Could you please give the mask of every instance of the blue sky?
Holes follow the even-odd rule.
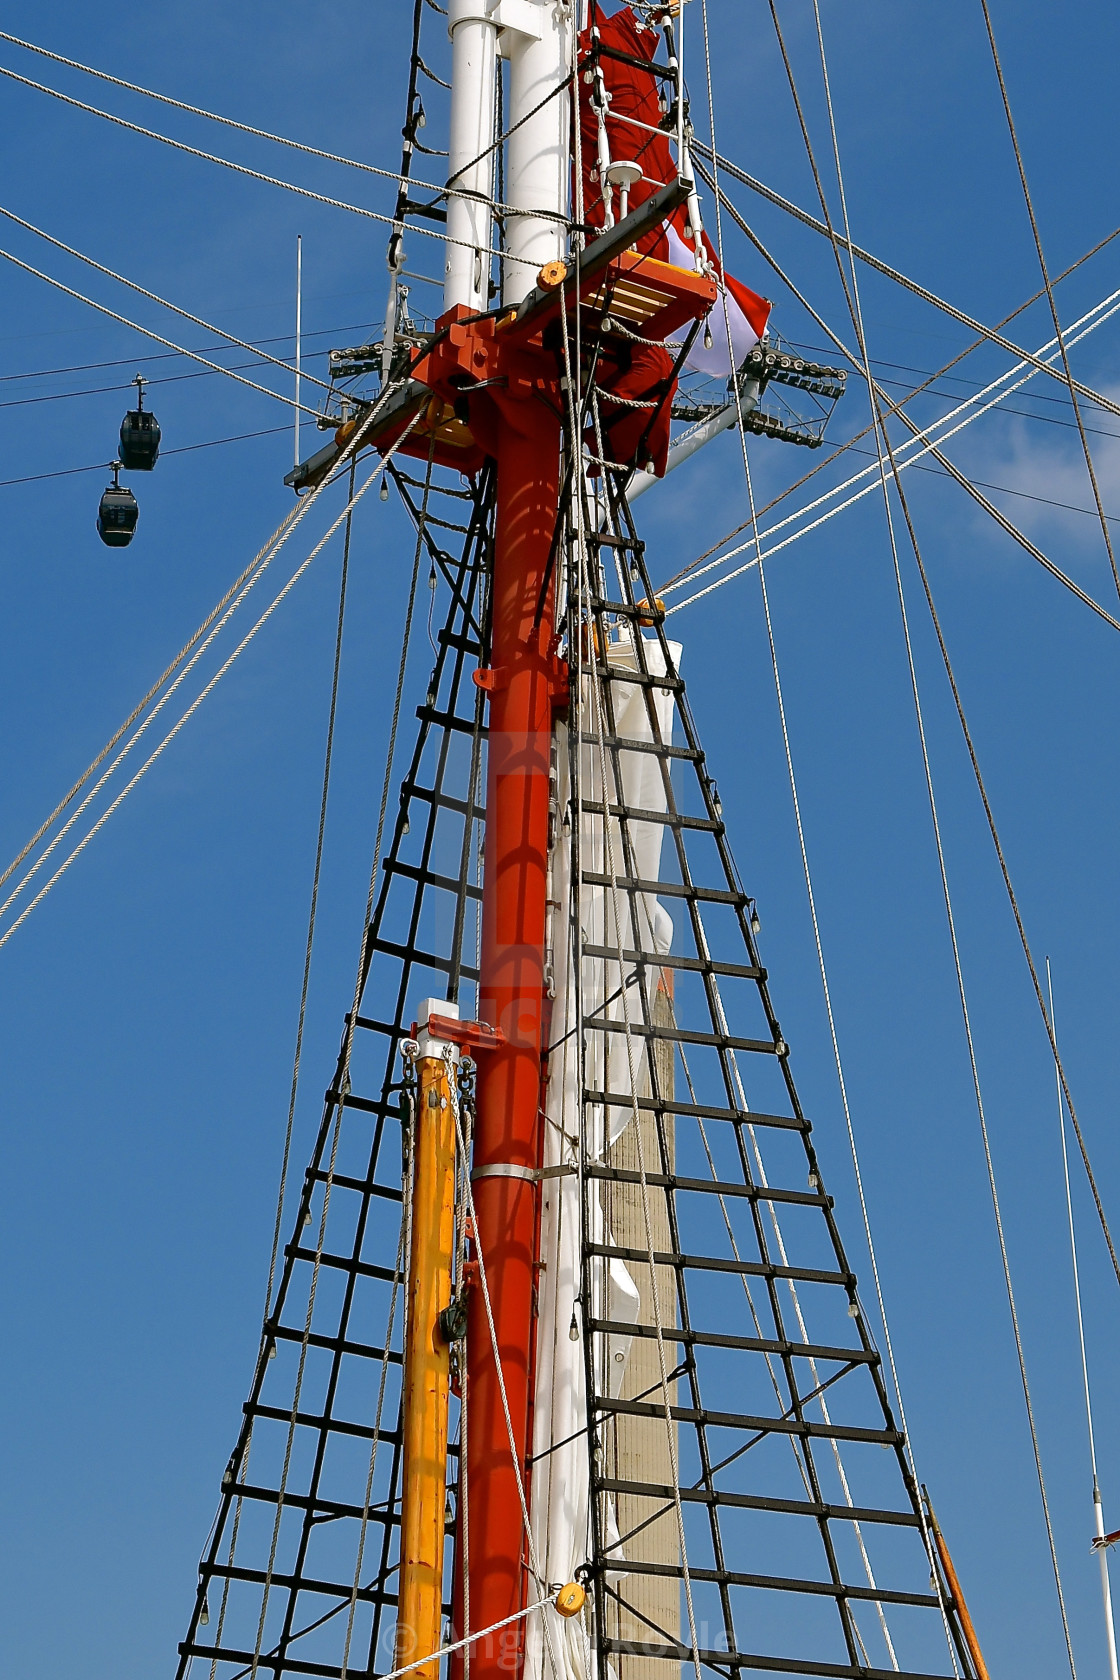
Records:
[[[340,555],[335,544],[66,878],[0,953],[3,1224],[4,1660],[13,1676],[130,1680],[169,1672],[256,1346],[283,1128],[317,812]],[[993,1672],[1052,1676],[1063,1660],[947,942],[881,506],[872,496],[774,559],[769,574],[789,723],[842,1048],[915,1451],[954,1549]],[[283,406],[155,355],[158,348],[0,261],[0,479],[0,528],[0,854],[12,857],[286,512],[291,439]],[[907,478],[919,533],[1035,952],[1052,956],[1066,1064],[1109,1211],[1119,1220],[1116,633],[1078,604],[941,476]],[[290,343],[295,235],[303,234],[307,350],[360,340],[384,309],[384,228],[181,155],[5,80],[0,95],[4,207],[242,338]],[[916,653],[1006,1225],[1080,1670],[1104,1667],[1051,1066],[916,579],[904,553]],[[1039,288],[1038,271],[976,0],[827,2],[824,17],[853,237],[971,314],[995,322]],[[129,11],[126,24],[62,0],[3,7],[3,28],[147,86],[390,169],[399,160],[408,6],[183,3]],[[672,620],[744,878],[761,906],[763,958],[843,1227],[858,1256],[857,1224],[755,579],[750,573]],[[410,553],[399,513],[370,496],[357,519],[338,742],[295,1154],[305,1152],[353,975]],[[1113,90],[1120,17],[1101,0],[1069,8],[994,0],[994,18],[1050,266],[1062,270],[1117,224]],[[1087,481],[1059,386],[1036,380],[1014,407],[961,434],[948,451],[1052,557],[1107,606],[1112,583],[1094,519]],[[764,4],[711,0],[719,148],[808,209],[814,194]],[[203,124],[0,44],[0,65],[247,165],[383,211],[390,185]],[[746,516],[736,446],[727,439],[638,507],[655,576],[668,576]],[[148,373],[167,453],[140,492],[140,532],[127,552],[103,549],[92,527],[105,473],[68,471],[109,460],[133,372]],[[1118,1296],[1080,1177],[1075,1183],[1106,1514],[1120,1526]],[[916,383],[966,345],[965,330],[877,275],[860,275],[870,349],[886,382]],[[818,237],[737,188],[732,196],[822,315],[850,339],[830,250]],[[209,338],[5,223],[0,247],[180,342],[203,347]],[[826,160],[827,132],[806,8],[781,7],[815,145]],[[820,332],[735,235],[729,265],[776,301],[774,327],[797,343],[821,345]],[[1118,286],[1119,241],[1058,289],[1062,320],[1072,321]],[[1111,394],[1120,389],[1120,333],[1113,322],[1073,351],[1078,377]],[[775,495],[818,458],[761,441],[751,455],[760,497]],[[1117,421],[1095,410],[1093,444],[1106,508],[1120,516]],[[1050,337],[1044,304],[1008,329],[1030,348]],[[840,442],[864,422],[854,388],[829,431]],[[1007,364],[990,349],[954,371],[982,383]],[[438,273],[438,244],[413,238],[411,267]],[[697,124],[706,99],[692,58]]]

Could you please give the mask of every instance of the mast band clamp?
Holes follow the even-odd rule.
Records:
[[[509,1163],[497,1163],[480,1166],[474,1169],[471,1174],[471,1183],[488,1178],[508,1178],[535,1183],[576,1173],[575,1164],[561,1164],[536,1168]]]

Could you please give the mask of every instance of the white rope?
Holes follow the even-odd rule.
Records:
[[[1035,377],[1036,370],[1024,360],[931,424],[920,435],[904,442],[894,454],[899,470],[905,470],[999,404]],[[761,533],[769,559],[876,489],[877,460]],[[1118,289],[1079,319],[1066,335],[1067,345],[1078,343],[1120,311],[1120,293]],[[699,569],[658,589],[662,597],[693,582],[756,545],[753,535]],[[868,478],[872,481],[837,506],[777,543],[768,542],[774,535]],[[667,616],[679,611],[752,568],[758,561],[751,560],[669,608]],[[1118,629],[1120,624],[1062,573],[1061,580],[1089,606]],[[1005,390],[997,389],[1026,367],[1028,371]],[[942,430],[963,414],[964,418],[949,431]],[[998,394],[983,402],[994,391]]]
[[[391,170],[286,137],[160,93],[49,50],[1,30],[0,38],[49,60],[77,70],[112,85],[154,100],[171,108],[204,118],[239,132],[261,138],[297,151],[364,172],[400,185],[404,179],[399,170]],[[447,185],[441,186],[409,175],[407,183],[443,197],[451,196],[477,197],[472,193]],[[558,94],[554,91],[517,122],[486,150],[491,151]],[[0,67],[0,72],[61,99],[67,99],[65,95]],[[83,109],[113,121],[121,121],[94,107],[82,105]],[[515,207],[491,200],[495,208],[504,211]],[[462,174],[481,159],[475,158],[456,173]],[[228,167],[238,168],[221,158],[214,158]],[[290,190],[301,191],[284,182],[277,182]],[[164,136],[155,133],[154,138],[165,140]],[[414,142],[422,152],[426,149]],[[547,216],[549,212],[535,212]],[[165,141],[169,144],[178,145],[173,141]],[[568,220],[556,215],[557,220]],[[142,130],[147,135],[152,131]]]
[[[473,1642],[486,1637],[529,1616],[536,1611],[549,1606],[554,1602],[551,1598],[543,1598],[482,1630],[457,1641],[440,1647],[439,1651],[435,1652],[380,1677],[379,1680],[395,1680],[429,1664],[439,1658],[469,1647]],[[548,1627],[547,1617],[543,1626]]]
[[[188,349],[119,313],[57,280],[5,250],[0,249],[0,256],[34,277],[78,301],[83,303],[123,325],[204,366],[214,372],[218,372],[240,384],[310,415],[317,416],[318,411],[296,403],[292,399],[261,385],[222,365],[211,361],[200,353]]]
[[[92,268],[185,319],[233,345],[251,353],[256,359],[278,367],[289,373],[294,372],[291,364],[195,315],[104,265],[0,205],[0,215],[15,223]],[[300,377],[328,392],[334,388],[329,384],[303,371]]]
[[[0,936],[0,948],[6,943],[40,903],[109,819],[160,756],[271,616],[343,522],[347,515],[381,474],[388,462],[418,421],[419,415],[413,419],[389,452],[377,465],[362,486],[332,524],[325,535],[295,571],[257,621],[200,693],[97,821],[70,853],[17,919]],[[264,572],[263,564],[246,587],[246,591]],[[93,796],[92,792],[80,809],[85,809]],[[145,728],[155,715],[154,711],[141,728]],[[282,542],[295,526],[294,521]],[[67,827],[77,820],[78,812]],[[104,784],[104,776],[98,784],[98,788]],[[204,645],[209,645],[215,631]],[[9,898],[8,903],[15,897],[14,892]],[[134,740],[139,738],[139,730]]]
[[[978,404],[1031,364],[1024,360],[1002,374],[927,427],[922,435],[929,445],[945,442],[964,427],[959,426],[931,441],[931,436]],[[768,537],[877,471],[877,465],[872,465],[860,471],[768,529],[763,535]],[[1081,327],[1085,329],[1074,339],[1067,338],[1067,342],[1076,343],[1110,319],[1117,311],[1120,289],[1110,294],[1075,322],[1071,331]],[[690,583],[753,546],[753,535],[703,567],[674,579],[659,588],[659,593],[663,596]],[[987,412],[1006,397],[1012,395],[1030,381],[1037,370],[1033,370],[984,406],[973,419]],[[920,438],[904,441],[897,452],[900,457],[905,451],[917,449]],[[1040,355],[1052,350],[1054,339],[1040,347]],[[917,454],[915,459],[928,452],[928,447]],[[1054,350],[1049,358],[1052,362],[1058,353]],[[768,553],[772,555],[777,548],[768,548]],[[910,465],[909,461],[900,461],[899,465]],[[857,366],[856,357],[849,357]]]

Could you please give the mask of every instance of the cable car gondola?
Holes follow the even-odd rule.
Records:
[[[158,457],[161,438],[161,429],[154,414],[143,409],[143,387],[147,381],[139,373],[135,379],[138,390],[138,406],[126,414],[120,428],[120,461],[125,470],[151,471]]]
[[[138,520],[139,510],[137,501],[131,489],[119,485],[120,460],[110,464],[114,475],[114,481],[103,493],[98,510],[97,527],[99,536],[107,546],[124,547],[131,542]]]

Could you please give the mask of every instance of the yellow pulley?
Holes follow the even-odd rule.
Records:
[[[586,1590],[579,1582],[573,1581],[562,1586],[554,1602],[556,1610],[562,1617],[569,1618],[579,1615],[586,1601]]]

